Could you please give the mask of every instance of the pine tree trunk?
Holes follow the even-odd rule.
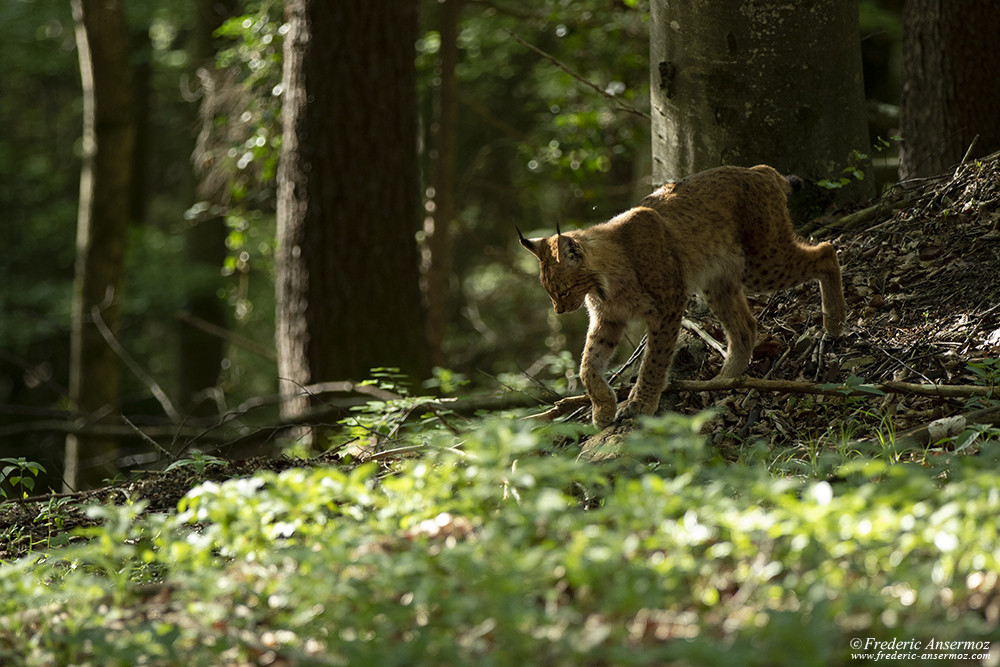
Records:
[[[427,337],[433,365],[446,368],[447,362],[443,348],[447,322],[447,309],[452,261],[452,228],[456,213],[455,191],[457,140],[458,86],[456,71],[458,56],[458,24],[463,0],[444,0],[440,4],[439,23],[441,45],[439,50],[434,95],[434,121],[431,130],[432,145],[431,166],[431,192],[427,199],[432,205],[424,222],[425,240],[424,274],[427,309]]]
[[[774,0],[746,3],[709,2],[703,0],[651,0],[651,79],[653,130],[654,183],[673,182],[698,171],[721,165],[751,166],[762,162],[813,180],[840,176],[852,150],[869,152],[865,110],[856,0],[817,0],[809,3]],[[871,193],[873,188],[870,177],[850,194],[857,197]]]
[[[197,0],[198,18],[193,51],[198,65],[197,74],[202,84],[200,115],[201,126],[192,158],[195,181],[193,192],[198,201],[209,203],[208,210],[196,218],[185,231],[184,252],[187,264],[207,278],[191,286],[186,296],[185,309],[199,320],[224,329],[228,326],[226,307],[217,292],[224,287],[222,279],[209,280],[207,276],[218,276],[226,257],[226,238],[225,211],[231,200],[228,182],[212,172],[218,169],[217,160],[231,145],[224,126],[220,127],[218,120],[235,111],[223,104],[223,89],[232,77],[215,66],[215,31],[236,9],[236,0]],[[204,391],[218,385],[225,349],[224,340],[187,323],[180,323],[180,399],[196,414],[208,414],[215,406],[205,400]]]
[[[904,6],[903,67],[903,90],[901,108],[901,145],[899,174],[902,179],[939,174],[958,163],[971,145],[970,158],[981,157],[1000,149],[1000,89],[997,85],[997,75],[1000,70],[1000,53],[997,27],[1000,23],[1000,3],[974,0],[908,0]]]
[[[83,164],[80,193],[76,269],[72,309],[70,397],[77,410],[99,420],[116,411],[119,398],[119,362],[100,329],[115,336],[119,325],[124,252],[129,215],[130,173],[135,135],[126,23],[120,0],[73,0],[84,99]],[[71,489],[94,487],[118,472],[115,464],[116,440],[97,436],[69,436],[66,445],[64,486]]]
[[[320,0],[289,0],[286,5],[289,30],[285,37],[282,153],[278,176],[277,343],[282,391],[293,397],[283,408],[286,415],[298,414],[309,405],[299,386],[325,380],[366,379],[372,367],[396,367],[416,378],[427,377],[429,365],[419,287],[419,264],[415,236],[419,222],[419,186],[417,165],[415,67],[416,5],[413,0],[358,0],[339,2]]]

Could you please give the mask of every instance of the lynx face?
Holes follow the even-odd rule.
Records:
[[[541,284],[549,295],[556,313],[560,314],[572,312],[580,308],[589,292],[595,291],[600,295],[604,293],[596,274],[586,269],[583,260],[583,248],[577,241],[567,234],[557,233],[556,236],[533,239],[520,238],[521,244],[539,260],[539,276]]]

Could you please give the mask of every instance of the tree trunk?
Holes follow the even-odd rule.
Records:
[[[419,186],[417,165],[415,70],[416,4],[411,0],[360,0],[337,2],[322,0],[290,0],[285,4],[289,28],[285,37],[282,152],[278,175],[277,342],[282,389],[291,399],[283,406],[286,417],[298,413],[309,405],[299,386],[326,380],[367,379],[371,367],[396,367],[418,379],[427,376],[429,365],[419,287],[419,266],[415,236],[419,220]]]
[[[735,4],[705,0],[651,0],[651,84],[653,127],[654,183],[673,182],[698,171],[721,165],[751,166],[762,162],[812,180],[839,178],[853,151],[869,152],[865,110],[856,0],[817,0],[808,3],[765,0]],[[872,180],[867,177],[863,183],[852,185],[851,197],[864,196],[873,191]]]
[[[425,295],[427,306],[427,337],[433,365],[446,368],[447,362],[443,349],[447,320],[447,309],[452,260],[452,227],[456,214],[456,197],[455,188],[457,143],[458,83],[456,72],[458,57],[458,24],[463,0],[444,0],[440,4],[440,42],[434,92],[434,120],[431,130],[432,145],[431,160],[431,186],[428,195],[428,212],[424,222],[425,241],[424,252],[424,267]]]
[[[124,249],[129,216],[130,168],[135,136],[126,23],[120,0],[73,0],[84,102],[83,163],[80,191],[76,270],[72,309],[70,399],[78,410],[98,420],[114,410],[118,402],[119,374],[118,360],[102,334],[101,328],[115,336],[119,325]],[[69,490],[97,486],[104,478],[117,474],[114,457],[118,446],[113,438],[69,436],[66,445],[64,484]]]
[[[1000,3],[974,0],[906,0],[903,18],[903,89],[901,107],[901,145],[899,174],[902,179],[940,174],[958,163],[971,145],[970,158],[982,157],[1000,149],[1000,89],[995,81],[1000,67],[1000,51],[997,47]]]
[[[194,51],[198,66],[197,74],[202,84],[200,119],[201,126],[192,158],[197,183],[193,193],[199,202],[207,202],[208,208],[195,218],[185,232],[184,251],[188,265],[205,275],[205,279],[192,286],[186,296],[186,310],[198,319],[221,328],[227,328],[227,310],[219,294],[224,285],[220,272],[226,257],[226,238],[225,211],[230,201],[228,182],[213,173],[213,167],[221,154],[230,148],[229,138],[217,120],[234,111],[223,104],[224,95],[221,90],[231,78],[215,66],[214,32],[235,10],[235,0],[197,0],[197,22]],[[225,352],[224,340],[183,322],[180,331],[180,392],[182,401],[196,414],[208,413],[216,407],[200,396],[207,389],[217,386]]]

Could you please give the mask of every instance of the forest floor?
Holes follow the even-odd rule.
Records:
[[[929,385],[977,385],[1000,382],[1000,220],[1000,159],[996,156],[965,163],[952,174],[898,186],[867,209],[814,222],[812,236],[832,241],[839,252],[849,313],[845,334],[835,340],[822,335],[818,288],[811,284],[750,300],[759,322],[758,344],[748,373],[751,377],[834,384],[900,381]],[[791,456],[807,456],[800,448],[838,436],[872,437],[873,432],[887,429],[900,432],[940,417],[967,412],[977,406],[975,400],[902,393],[876,395],[864,401],[752,390],[748,391],[678,392],[664,395],[673,409],[690,414],[712,407],[720,410],[710,425],[710,440],[725,456],[735,458],[747,442],[766,442],[770,449],[789,447]],[[66,543],[72,529],[94,524],[85,511],[87,503],[148,503],[147,511],[170,512],[192,487],[204,481],[220,481],[261,471],[331,463],[331,458],[321,457],[310,461],[262,458],[239,461],[195,460],[99,490],[5,502],[0,508],[0,561],[10,561],[34,549]],[[686,331],[678,355],[679,376],[711,377],[721,364],[721,355]],[[705,311],[696,308],[687,316],[718,341],[725,340],[718,323]]]
[[[963,164],[951,174],[897,186],[869,207],[849,215],[816,221],[813,237],[829,240],[838,248],[849,315],[843,335],[833,340],[822,333],[819,294],[814,284],[750,299],[759,323],[758,344],[748,373],[750,377],[842,384],[901,382],[928,385],[969,385],[1000,384],[1000,198],[1000,160],[997,155]],[[677,403],[685,411],[724,406],[713,440],[721,448],[756,440],[768,441],[772,447],[821,439],[833,426],[842,433],[857,431],[856,437],[872,437],[865,429],[879,428],[902,432],[938,418],[964,412],[983,405],[969,396],[948,398],[903,392],[884,395],[866,402],[812,399],[798,395],[750,391],[721,397],[716,393],[682,393]],[[721,329],[709,318],[699,322],[723,341]],[[720,356],[711,367],[722,366]]]

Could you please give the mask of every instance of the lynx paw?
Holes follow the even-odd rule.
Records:
[[[843,333],[844,327],[844,323],[843,318],[839,319],[829,318],[824,315],[824,321],[823,325],[826,332],[833,337],[838,337]]]
[[[638,401],[630,398],[620,406],[614,419],[615,423],[621,423],[627,420],[635,418],[637,416],[641,413],[645,413]]]
[[[615,420],[616,406],[613,402],[611,403],[598,405],[594,404],[592,408],[592,419],[594,426],[599,429],[603,429],[611,424]]]
[[[846,319],[846,307],[835,303],[828,311],[825,302],[822,312],[824,330],[831,336],[836,337],[840,336],[843,332]]]

